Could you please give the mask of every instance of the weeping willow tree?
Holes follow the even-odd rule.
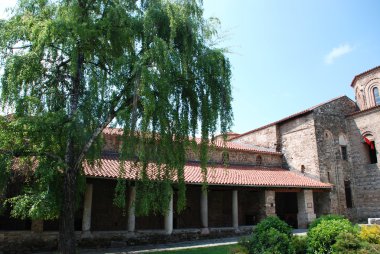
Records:
[[[19,195],[6,199],[6,203],[11,205],[13,216],[24,218],[41,219],[59,218],[60,224],[59,250],[63,253],[75,253],[74,214],[85,180],[83,173],[83,162],[96,163],[101,158],[102,140],[101,133],[111,122],[124,128],[120,158],[122,163],[133,158],[139,168],[140,176],[137,186],[140,213],[146,213],[153,210],[162,212],[169,198],[173,181],[179,186],[179,210],[184,204],[184,175],[185,153],[196,133],[201,133],[202,140],[199,151],[202,168],[206,174],[208,140],[219,128],[223,134],[229,129],[232,121],[230,75],[230,64],[223,51],[213,44],[217,32],[215,19],[204,19],[201,0],[154,0],[150,1],[122,0],[19,0],[9,19],[0,21],[1,107],[13,115],[0,118],[0,183],[1,193],[5,193],[8,183],[15,173],[24,174],[24,187]],[[122,195],[125,188],[123,181],[119,181],[115,203],[124,206]],[[154,182],[148,172],[148,165],[153,162],[156,166]],[[121,167],[121,178],[125,169]],[[4,203],[4,195],[0,195]]]

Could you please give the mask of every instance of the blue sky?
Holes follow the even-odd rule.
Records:
[[[220,32],[221,40],[220,46],[228,48],[228,55],[232,64],[232,71],[234,121],[233,131],[240,133],[256,128],[330,99],[344,94],[354,99],[350,84],[354,76],[376,66],[380,65],[380,1],[372,0],[353,1],[333,0],[225,0],[203,0],[206,17],[213,16],[218,17],[221,22]],[[0,0],[0,17],[4,17],[3,11],[5,7],[14,5],[15,0]]]

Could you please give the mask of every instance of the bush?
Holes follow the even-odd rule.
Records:
[[[269,216],[258,224],[257,225],[253,232],[253,233],[260,234],[264,232],[269,230],[269,229],[273,228],[277,230],[282,233],[287,234],[285,235],[291,236],[292,234],[292,229],[288,224],[277,217],[273,216]]]
[[[239,242],[247,248],[250,254],[293,254],[294,250],[291,242],[292,232],[291,227],[276,217],[268,217],[259,223],[254,230],[251,236],[247,239],[243,239]]]
[[[307,245],[307,236],[294,236],[292,239],[292,244],[295,251],[295,254],[304,254],[306,253]]]
[[[380,226],[378,225],[371,225],[369,226],[362,226],[359,235],[360,239],[369,243],[378,244],[380,244]]]
[[[332,247],[333,253],[338,254],[351,254],[358,253],[359,250],[363,248],[363,242],[361,242],[356,233],[350,232],[342,232],[336,237],[336,241],[334,245]]]
[[[333,220],[338,220],[345,219],[345,217],[341,215],[332,214],[330,215],[324,215],[316,219],[312,222],[311,223],[308,228],[309,231],[313,228],[320,224],[322,222],[320,221]]]
[[[335,244],[337,236],[341,233],[345,232],[349,232],[355,234],[355,229],[347,219],[343,219],[333,219],[321,220],[317,226],[313,227],[308,233],[308,246],[307,253],[318,254],[327,254],[332,253],[332,245]]]

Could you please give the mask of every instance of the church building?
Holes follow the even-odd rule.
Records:
[[[306,228],[314,218],[327,214],[341,214],[357,222],[366,222],[368,218],[380,217],[380,133],[380,66],[354,76],[351,86],[355,92],[355,102],[346,96],[338,97],[277,121],[241,134],[229,133],[226,143],[218,135],[211,150],[207,177],[208,183],[208,192],[202,191],[203,180],[198,155],[194,152],[188,150],[187,157],[188,162],[185,166],[186,197],[187,201],[186,209],[178,214],[174,208],[177,200],[175,186],[166,216],[152,215],[144,217],[135,216],[134,206],[135,188],[133,184],[138,178],[138,174],[130,163],[124,177],[129,181],[127,208],[126,213],[113,205],[114,190],[120,167],[118,155],[122,130],[109,128],[104,130],[105,145],[101,163],[94,166],[84,165],[87,184],[83,203],[77,214],[76,229],[82,238],[104,237],[110,233],[122,235],[126,237],[139,235],[160,234],[173,237],[180,234],[207,235],[222,231],[239,232],[250,229],[262,219],[274,214],[296,228]],[[13,240],[29,231],[33,235],[51,235],[58,230],[58,221],[32,221],[11,219],[6,215],[0,218],[0,241]]]

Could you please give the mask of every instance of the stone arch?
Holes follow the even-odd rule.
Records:
[[[367,162],[370,164],[375,164],[378,162],[377,157],[377,149],[375,141],[376,140],[374,134],[370,131],[366,131],[362,133],[362,137],[363,139],[362,141],[363,145],[363,149],[365,149],[365,153],[367,154]]]
[[[366,103],[367,107],[371,107],[376,106],[376,104],[374,94],[374,89],[376,86],[379,90],[380,88],[380,79],[376,78],[374,78],[367,83],[365,87],[365,92],[367,101]]]

